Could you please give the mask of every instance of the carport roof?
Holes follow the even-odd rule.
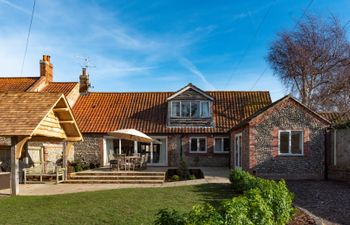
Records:
[[[57,93],[20,92],[10,92],[8,93],[0,93],[0,136],[25,136],[33,138],[35,137],[41,139],[60,139],[70,141],[78,141],[82,140],[82,136],[73,116],[70,108],[63,94]]]

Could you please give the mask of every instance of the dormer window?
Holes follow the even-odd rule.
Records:
[[[214,102],[214,98],[207,93],[201,90],[192,84],[188,84],[188,85],[167,98],[168,105],[167,124],[168,127],[213,127],[215,126],[212,109]]]
[[[211,116],[210,109],[210,102],[208,101],[189,101],[185,100],[183,101],[172,101],[171,104],[171,117],[190,118],[207,118]]]

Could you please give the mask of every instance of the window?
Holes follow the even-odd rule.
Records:
[[[191,102],[191,117],[198,118],[199,118],[200,112],[200,102]]]
[[[171,116],[174,117],[180,117],[181,115],[180,106],[180,102],[178,101],[170,103],[172,104],[171,112]]]
[[[285,131],[280,131],[279,134],[279,154],[282,155],[303,155],[303,132],[301,131],[293,131],[287,130]]]
[[[208,101],[172,101],[171,104],[171,117],[193,118],[206,118],[211,116],[210,107],[210,102]]]
[[[230,151],[230,142],[229,138],[215,138],[214,141],[214,152],[217,153],[225,153]]]
[[[190,152],[193,153],[206,153],[207,151],[207,139],[205,138],[190,138]]]
[[[209,103],[208,101],[202,101],[201,104],[201,117],[208,117],[210,116]]]
[[[181,116],[184,117],[189,117],[190,115],[191,103],[186,101],[182,102],[181,103]]]

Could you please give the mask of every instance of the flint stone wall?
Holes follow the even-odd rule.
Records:
[[[287,106],[276,111],[263,121],[257,124],[255,128],[256,132],[255,139],[256,143],[255,148],[255,155],[256,163],[255,170],[258,176],[259,175],[267,177],[291,179],[322,179],[324,176],[324,163],[325,141],[324,131],[325,125],[309,113],[299,107],[296,107],[292,105],[287,105]],[[309,128],[309,138],[308,149],[304,149],[304,156],[285,156],[277,155],[273,152],[273,148],[272,144],[273,140],[272,130],[277,127],[280,130],[290,130],[304,128]]]
[[[102,152],[103,150],[103,134],[84,134],[83,137],[84,141],[75,143],[74,146],[74,159],[90,163],[95,163],[93,164],[100,163],[102,166],[103,162]]]

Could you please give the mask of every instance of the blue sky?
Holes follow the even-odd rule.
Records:
[[[37,76],[39,72],[39,60],[43,54],[51,55],[54,66],[54,81],[78,81],[84,57],[89,57],[92,67],[88,69],[93,87],[93,91],[175,91],[190,82],[205,90],[269,90],[274,100],[288,93],[273,74],[265,60],[269,46],[276,37],[276,32],[293,28],[310,2],[309,0],[291,0],[211,1],[160,1],[91,1],[37,0],[28,51],[22,76]],[[32,5],[32,0],[0,0],[0,76],[20,76]],[[350,0],[313,0],[308,12],[321,17],[326,17],[333,14],[339,17],[343,23],[349,21]],[[257,83],[257,78],[266,71]]]

